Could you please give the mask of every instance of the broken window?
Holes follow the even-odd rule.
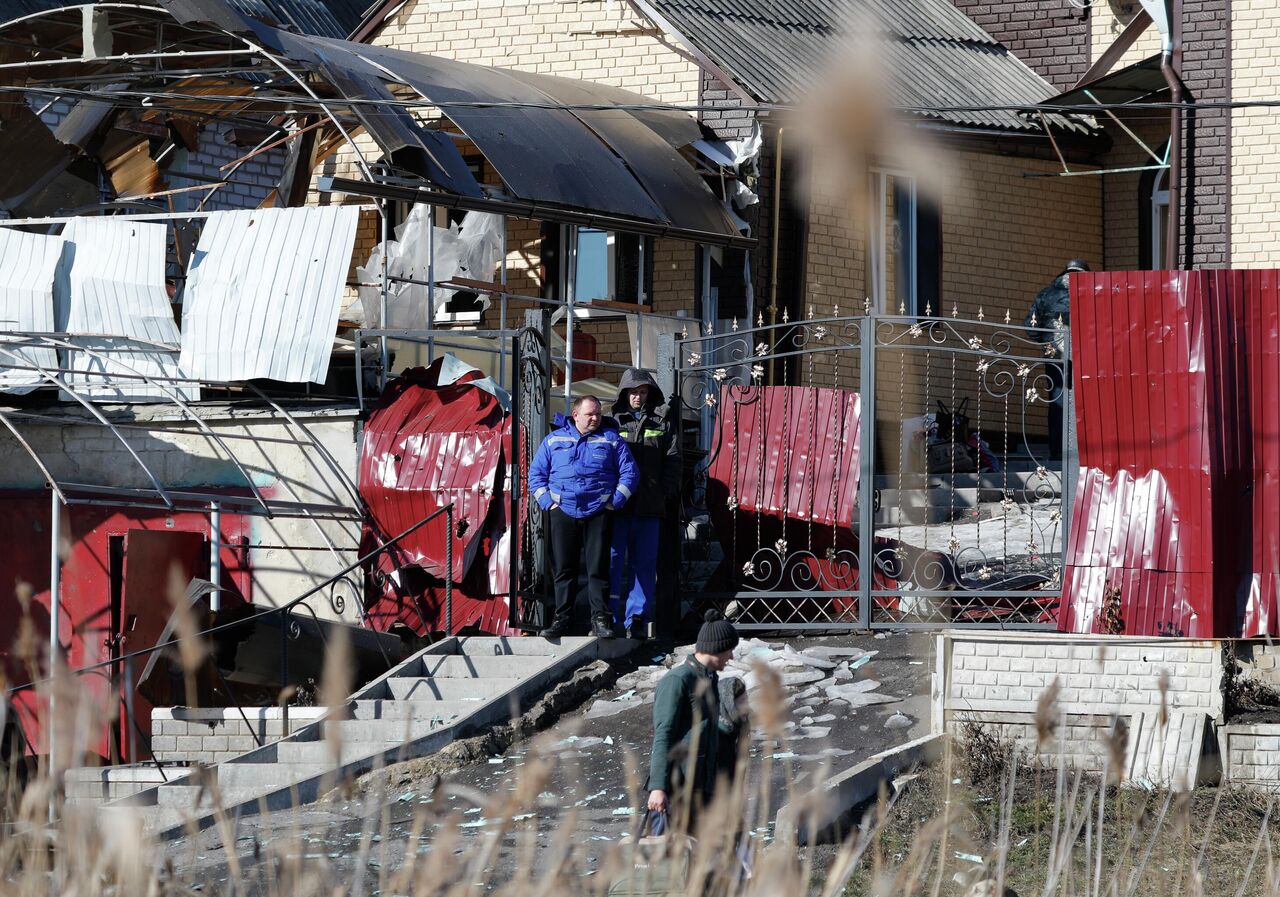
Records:
[[[940,217],[936,205],[920,195],[914,177],[889,170],[874,170],[871,175],[867,277],[869,294],[876,310],[889,314],[902,313],[913,316],[923,314],[926,308],[938,309],[941,253]]]
[[[586,227],[565,226],[567,245],[571,240],[574,247],[574,296],[576,302],[586,303],[599,299],[649,305],[652,279],[653,238]]]

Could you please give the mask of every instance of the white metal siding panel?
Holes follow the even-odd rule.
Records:
[[[68,375],[68,382],[79,392],[99,400],[164,400],[174,393],[186,397],[194,396],[195,390],[166,382],[162,387],[131,376],[124,378],[110,376],[112,372],[132,375],[182,377],[175,358],[179,335],[165,283],[166,225],[109,217],[83,217],[67,223],[62,235],[69,248],[70,264],[63,266],[55,283],[55,307],[59,329],[75,336],[74,342],[98,354],[70,350],[67,367],[79,373]],[[119,351],[137,346],[140,351]],[[170,348],[155,347],[154,342]]]
[[[349,205],[225,212],[208,218],[189,269],[184,301],[181,365],[192,377],[225,381],[264,378],[290,382],[325,382],[343,292],[355,238],[359,210]]]
[[[6,227],[0,227],[0,331],[35,332],[49,333],[55,330],[53,295],[54,278],[63,249],[63,238],[22,232]],[[8,354],[0,353],[0,390],[23,394],[48,381],[35,371],[13,370],[9,366],[57,368],[57,351],[51,348],[12,348],[0,346]]]

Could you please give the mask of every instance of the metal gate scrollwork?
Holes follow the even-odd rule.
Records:
[[[684,333],[669,360],[682,404],[681,433],[687,473],[681,586],[694,605],[739,603],[738,621],[747,628],[822,629],[920,625],[1030,627],[1051,625],[1060,593],[1070,483],[1063,483],[1072,449],[1069,426],[1055,425],[1054,418],[1070,422],[1069,353],[1065,327],[988,322],[982,314],[963,320],[954,308],[951,316],[829,315],[744,327],[735,322],[723,332]]]

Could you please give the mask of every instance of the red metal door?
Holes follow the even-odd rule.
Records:
[[[133,529],[126,535],[123,597],[120,615],[122,653],[126,654],[152,647],[159,641],[176,602],[183,600],[190,580],[203,569],[206,540],[203,532]],[[155,664],[147,682],[134,682],[133,710],[139,731],[149,739],[152,702],[147,696],[161,701],[169,694],[168,667],[162,659]],[[121,723],[121,744],[130,744],[130,728],[126,712],[127,695],[122,690]],[[133,659],[133,675],[121,678],[122,682],[140,677],[147,664],[147,656]]]

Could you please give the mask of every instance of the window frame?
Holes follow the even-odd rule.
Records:
[[[869,205],[867,252],[867,277],[868,293],[873,309],[882,314],[895,315],[900,309],[888,307],[887,263],[889,247],[888,230],[891,223],[887,214],[887,204],[890,194],[890,179],[899,180],[909,184],[909,250],[910,257],[906,281],[907,297],[898,297],[908,317],[919,317],[922,313],[919,302],[919,197],[917,179],[908,172],[887,167],[873,166],[869,171],[869,195],[873,200]],[[904,240],[904,250],[908,246]]]
[[[575,316],[585,318],[595,315],[616,315],[619,311],[601,306],[593,306],[595,300],[633,303],[631,297],[619,299],[617,295],[619,274],[618,254],[621,249],[621,237],[628,235],[624,232],[566,224],[562,224],[559,231],[563,260],[558,276],[559,295],[566,297],[572,296],[575,309]],[[583,230],[606,235],[606,252],[605,256],[607,296],[582,299],[578,293],[579,237]],[[654,238],[646,235],[630,235],[636,238],[637,265],[637,294],[634,304],[652,308],[651,267],[654,249]]]

